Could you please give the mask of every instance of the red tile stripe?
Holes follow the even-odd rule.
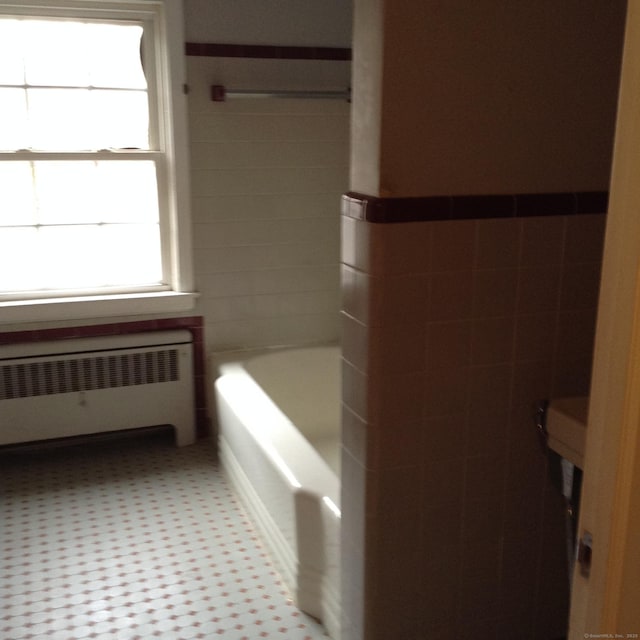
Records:
[[[352,59],[351,48],[327,47],[289,46],[255,45],[208,43],[199,43],[187,42],[185,46],[186,55],[191,56],[214,57],[229,57],[275,59],[331,60],[336,61],[348,61]]]
[[[352,192],[344,194],[342,200],[342,215],[365,221],[379,223],[388,223],[497,218],[589,214],[606,213],[608,204],[608,191],[593,191],[591,192],[573,192],[497,195],[464,195],[394,198],[383,198]]]

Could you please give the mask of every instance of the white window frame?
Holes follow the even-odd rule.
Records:
[[[13,0],[0,0],[0,16],[23,15],[37,17],[55,17],[139,20],[151,26],[155,42],[146,44],[154,58],[156,74],[149,85],[155,85],[150,93],[150,118],[158,120],[158,150],[136,152],[124,151],[123,155],[140,154],[148,158],[162,156],[162,161],[158,162],[158,182],[164,186],[160,194],[164,286],[152,291],[130,291],[93,295],[70,295],[66,297],[27,297],[17,300],[0,301],[0,324],[42,321],[68,320],[98,317],[181,312],[192,309],[195,302],[192,261],[188,140],[185,55],[184,50],[183,0]],[[14,160],[43,159],[45,153],[9,152]],[[98,161],[102,151],[91,156]]]

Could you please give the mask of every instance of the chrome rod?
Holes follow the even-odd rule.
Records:
[[[348,90],[323,91],[325,90],[227,90],[223,85],[213,85],[211,88],[211,99],[214,101],[224,101],[228,98],[267,98],[290,99],[337,99],[350,101],[352,91]]]

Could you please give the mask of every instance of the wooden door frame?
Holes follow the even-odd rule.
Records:
[[[640,610],[636,607],[640,593],[640,237],[640,0],[629,0],[628,5],[618,111],[596,336],[579,533],[588,532],[593,535],[593,550],[590,574],[586,578],[577,566],[574,572],[569,633],[570,640],[604,634],[637,634],[640,638]]]

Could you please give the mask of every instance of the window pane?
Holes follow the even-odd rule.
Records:
[[[109,248],[109,274],[110,284],[159,284],[162,280],[162,271],[160,255],[160,235],[158,225],[109,225],[103,228],[104,245]]]
[[[159,210],[158,206],[156,168],[153,162],[114,161],[110,162],[97,162],[97,177],[100,188],[95,195],[100,207],[100,217],[103,222],[144,222],[157,223],[159,218]]]
[[[113,148],[149,149],[149,121],[147,97],[146,92],[130,91],[111,91],[72,89],[29,89],[28,94],[31,126],[30,133],[31,137],[30,146],[38,150],[95,150]]]
[[[101,160],[86,160],[93,155],[59,154],[53,162],[34,152],[30,161],[13,161],[8,154],[0,164],[0,293],[27,291],[36,292],[81,290],[98,292],[105,287],[131,287],[163,283],[163,241],[160,230],[159,186],[156,160],[141,159],[138,154],[100,154]],[[0,19],[0,152],[27,149],[35,151],[89,152],[104,149],[149,149],[149,140],[159,137],[148,129],[157,118],[150,118],[147,83],[141,57],[144,28],[130,16],[124,11],[108,23],[90,17],[93,13],[73,19],[38,18],[27,15]],[[151,78],[159,72],[152,57],[148,62]],[[150,40],[159,35],[149,31]]]
[[[91,85],[95,87],[104,87],[142,89],[146,89],[147,85],[141,62],[140,49],[143,30],[141,26],[135,25],[90,24],[86,26],[90,31],[90,45],[87,53],[91,70]]]
[[[35,206],[33,194],[33,188],[31,164],[27,162],[1,162],[0,167],[0,233],[2,233],[1,226],[30,225],[35,222]]]
[[[38,223],[43,224],[96,223],[101,222],[100,213],[96,204],[96,164],[92,161],[78,161],[74,162],[35,162],[35,172],[36,192],[38,203]]]
[[[53,289],[86,288],[105,285],[110,262],[107,248],[102,240],[100,226],[68,226],[44,227],[39,229],[40,239],[39,252],[46,267],[42,274],[42,283],[45,288]]]
[[[0,228],[0,291],[7,292],[28,290],[40,287],[40,276],[45,266],[42,256],[36,251],[38,234],[36,228]]]
[[[82,89],[62,89],[58,90],[40,89],[28,89],[30,123],[31,147],[38,150],[90,150],[95,148],[93,144],[95,135],[92,130],[92,124],[90,110],[90,91]]]
[[[94,135],[92,148],[96,149],[121,148],[149,149],[149,117],[147,96],[146,92],[138,91],[123,91],[93,90],[91,94],[91,116]]]
[[[45,20],[26,20],[24,25],[25,33],[25,56],[26,82],[31,85],[58,86],[73,86],[78,87],[89,86],[90,78],[88,60],[85,52],[89,44],[88,32],[82,23],[76,22]]]
[[[7,85],[24,85],[24,74],[23,45],[24,41],[24,37],[22,29],[23,22],[18,20],[8,19],[0,19],[0,59],[2,62],[0,65],[0,84]]]
[[[26,93],[24,89],[13,89],[0,88],[0,107],[1,111],[0,124],[0,150],[7,151],[11,150],[26,149],[29,145],[29,137],[27,115]],[[3,67],[0,61],[0,69]]]
[[[162,271],[160,255],[160,235],[158,225],[107,225],[61,226],[33,228],[0,228],[0,292],[10,292],[26,290],[93,289],[110,286],[154,285],[162,282]]]

